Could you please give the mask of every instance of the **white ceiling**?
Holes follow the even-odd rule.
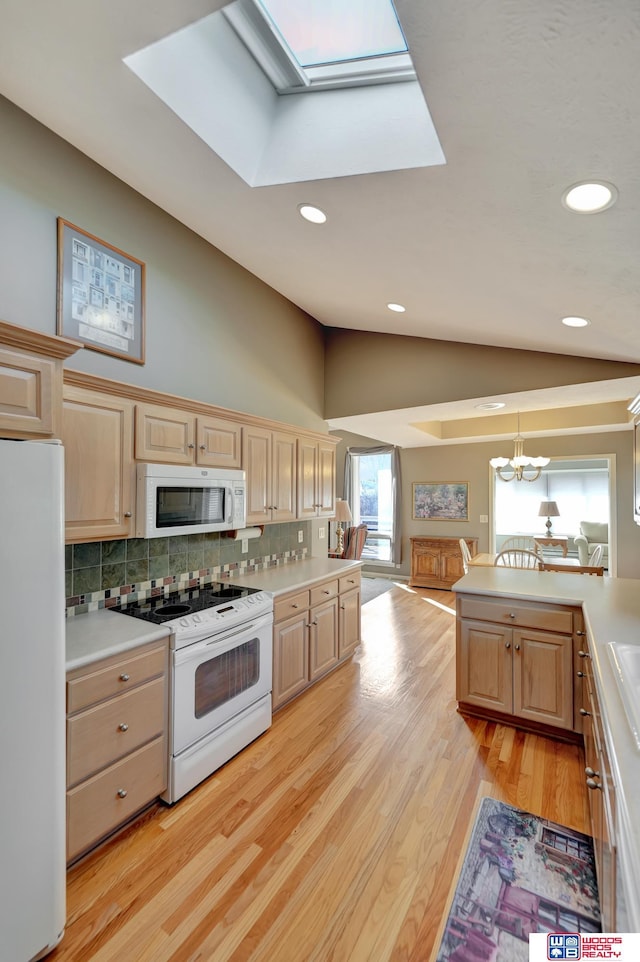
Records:
[[[416,69],[447,161],[446,165],[251,189],[122,63],[122,58],[223,6],[222,0],[95,0],[0,0],[0,92],[326,325],[640,362],[640,160],[640,4],[627,0],[395,0]],[[564,188],[587,177],[615,183],[620,195],[614,208],[596,215],[571,215],[559,202]],[[303,201],[321,206],[329,216],[321,228],[300,220],[296,206]],[[587,316],[592,326],[579,330],[564,328],[559,319],[568,313]],[[607,400],[629,399],[635,384],[628,383],[607,391]],[[414,410],[397,422],[432,420],[432,413]],[[407,305],[405,315],[391,314],[385,307],[390,300]],[[577,403],[558,394],[556,405]],[[377,437],[375,424],[362,433]]]

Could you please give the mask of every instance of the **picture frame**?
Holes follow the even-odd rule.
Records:
[[[145,363],[145,263],[60,217],[57,221],[57,334],[81,342],[84,347],[141,365]]]
[[[413,520],[452,521],[468,521],[468,482],[419,482],[413,484],[412,502],[413,508]]]

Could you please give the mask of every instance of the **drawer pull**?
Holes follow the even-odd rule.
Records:
[[[578,629],[577,631],[576,629],[576,635],[579,636],[585,636],[586,634],[586,632]]]
[[[577,671],[577,677],[581,678],[585,677],[585,673],[581,671]]]
[[[586,781],[587,787],[592,790],[598,789],[602,790],[602,785],[591,778],[587,778]]]
[[[121,732],[126,732],[129,728],[128,724],[126,723],[120,723],[118,727]]]
[[[325,595],[329,595],[331,593],[330,590],[326,589],[324,589],[323,592]]]
[[[517,644],[514,646],[516,651],[519,651],[521,646],[519,645],[521,644]]]
[[[587,717],[591,717],[591,713],[586,710],[587,709],[581,708],[580,708],[579,712],[581,716]]]
[[[506,649],[510,649],[511,645],[511,642],[507,642],[506,641],[505,646]]]
[[[117,792],[117,796],[121,799],[122,799],[126,798],[128,793],[126,789],[120,788]]]
[[[291,607],[295,609],[298,609],[299,607],[300,606],[296,603],[292,603]]]
[[[126,682],[130,680],[130,676],[127,672],[120,674],[119,678],[122,682]]]
[[[509,614],[509,618],[514,619],[516,618],[516,614],[512,612],[510,613]]]
[[[600,773],[596,771],[595,771],[590,767],[586,767],[585,770],[585,774],[590,777],[598,778],[600,777]]]
[[[583,650],[579,650],[578,653],[579,657],[584,658],[585,658],[589,657],[588,653]]]

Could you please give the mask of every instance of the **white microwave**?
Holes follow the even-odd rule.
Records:
[[[136,536],[146,538],[166,537],[176,535],[222,531],[246,527],[246,477],[244,471],[212,468],[180,467],[163,464],[139,464],[137,468],[136,525]]]

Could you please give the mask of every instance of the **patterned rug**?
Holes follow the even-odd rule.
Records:
[[[534,932],[601,932],[593,845],[590,837],[487,797],[482,800],[460,870],[437,956],[435,962],[529,962],[528,935]]]

